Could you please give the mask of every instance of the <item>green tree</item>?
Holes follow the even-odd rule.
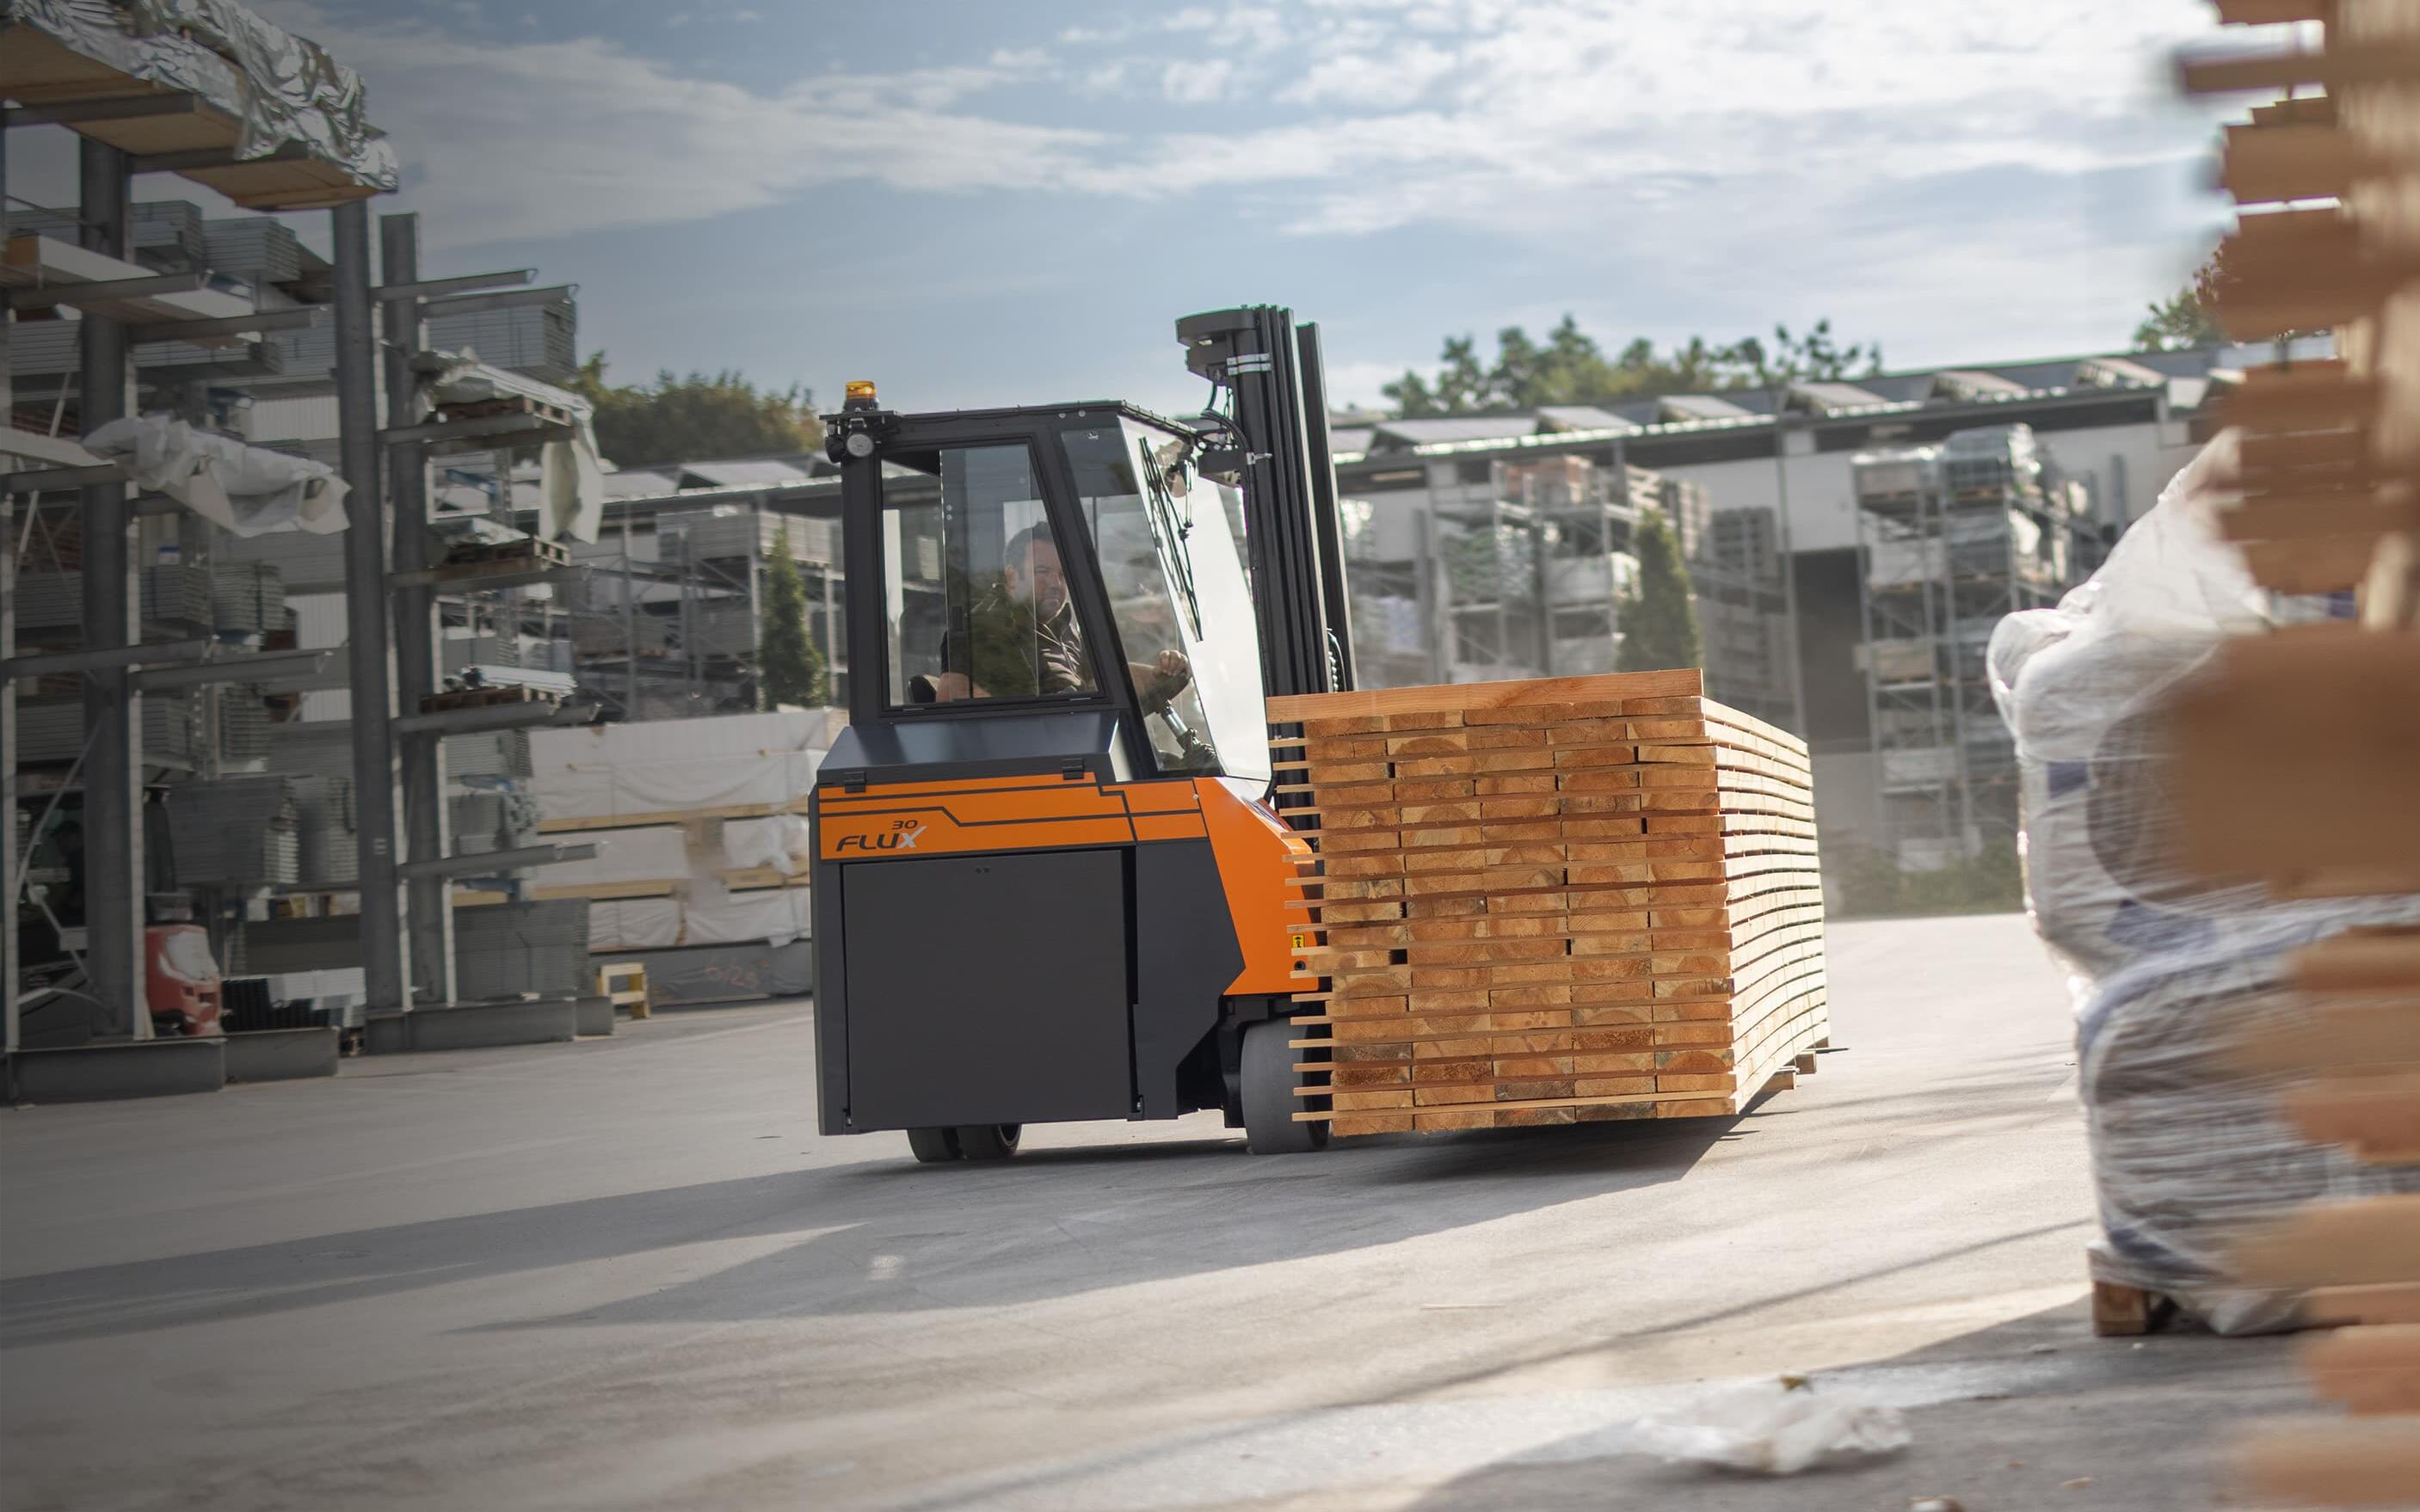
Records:
[[[1482,365],[1473,336],[1451,337],[1443,343],[1440,370],[1429,378],[1411,371],[1381,390],[1404,418],[1533,410],[1541,406],[1602,404],[1659,394],[1773,385],[1792,378],[1840,378],[1856,371],[1880,372],[1882,354],[1878,344],[1838,345],[1826,319],[1798,336],[1776,325],[1770,344],[1757,336],[1720,346],[1698,337],[1664,352],[1644,337],[1634,340],[1611,356],[1567,314],[1542,343],[1517,325],[1498,332],[1494,363]]]
[[[1643,513],[1634,537],[1634,548],[1640,563],[1639,589],[1621,601],[1619,620],[1621,636],[1616,669],[1625,672],[1699,667],[1702,661],[1700,634],[1691,597],[1691,583],[1676,535],[1659,511]]]
[[[606,355],[600,350],[585,361],[570,387],[596,406],[595,423],[599,452],[618,466],[632,467],[695,459],[761,455],[814,451],[822,445],[823,427],[808,392],[796,385],[785,391],[761,391],[737,372],[676,374],[661,370],[652,385],[614,385],[606,381]]]
[[[2146,316],[2134,331],[2133,343],[2139,350],[2169,350],[2226,345],[2228,339],[2219,323],[2215,311],[2218,285],[2226,276],[2221,246],[2205,260],[2188,283],[2166,301],[2148,304]]]
[[[768,706],[786,704],[819,707],[830,702],[826,661],[807,630],[804,583],[791,550],[788,525],[783,524],[775,548],[768,553],[766,589],[761,614],[760,658],[763,697]]]

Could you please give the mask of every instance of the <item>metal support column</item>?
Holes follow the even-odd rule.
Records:
[[[17,764],[17,702],[13,680],[0,676],[0,1053],[13,1054],[20,1045],[18,988],[21,969],[18,937]],[[0,486],[0,662],[13,657],[16,568],[12,495]],[[0,424],[13,424],[13,398],[8,340],[14,315],[0,311]],[[6,142],[0,142],[0,248],[7,245],[8,215]]]
[[[346,562],[348,646],[361,911],[359,935],[365,977],[365,1009],[373,1013],[410,1007],[410,963],[405,944],[406,915],[398,883],[397,777],[394,740],[385,529],[376,405],[376,347],[372,328],[368,209],[357,200],[332,210],[335,318],[335,377],[342,474],[349,486]]]
[[[433,733],[403,733],[398,741],[407,860],[415,863],[442,858],[451,853],[442,736]],[[454,934],[449,880],[442,874],[413,872],[408,886],[411,980],[416,998],[443,1003],[456,999]],[[404,711],[417,711],[425,698],[439,690],[442,669],[435,591],[427,585],[398,585],[393,590],[396,702]],[[393,515],[392,571],[414,574],[430,567],[427,525],[427,455],[426,442],[410,441],[386,447]],[[387,424],[400,430],[421,424],[412,360],[426,345],[421,300],[389,298],[382,301]],[[389,289],[419,282],[417,215],[407,212],[380,217],[381,281]]]
[[[127,669],[122,666],[86,673],[84,714],[90,746],[84,775],[86,959],[91,993],[136,1041],[151,1038],[145,980],[142,730],[140,703]],[[126,484],[117,481],[85,487],[82,514],[82,607],[84,644],[95,650],[130,646],[137,640],[139,603],[131,542],[133,517]],[[87,248],[120,259],[127,255],[131,220],[130,164],[124,152],[85,138],[80,143],[82,239]],[[128,413],[130,345],[122,323],[86,312],[80,323],[79,423],[85,433]]]

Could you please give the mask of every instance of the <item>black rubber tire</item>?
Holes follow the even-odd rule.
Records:
[[[1294,1089],[1308,1083],[1308,1077],[1295,1070],[1298,1055],[1288,1043],[1299,1032],[1288,1020],[1276,1019],[1246,1026],[1241,1044],[1240,1089],[1248,1148],[1254,1154],[1307,1153],[1326,1147],[1329,1126],[1325,1122],[1296,1121],[1292,1115],[1311,1104]]]
[[[954,1162],[961,1158],[962,1153],[956,1130],[949,1127],[910,1129],[907,1131],[910,1149],[919,1163],[939,1164]]]
[[[1014,1156],[1021,1141],[1022,1124],[960,1126],[954,1131],[956,1144],[964,1158],[972,1161],[1001,1160]]]

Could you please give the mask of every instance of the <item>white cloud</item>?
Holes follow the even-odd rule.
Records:
[[[1044,49],[1011,39],[977,61],[878,72],[845,57],[771,89],[690,77],[597,38],[498,45],[412,28],[346,29],[295,0],[263,5],[365,69],[372,116],[396,138],[433,239],[495,239],[694,220],[770,204],[847,178],[914,192],[1027,191],[1147,198],[1257,185],[1294,231],[1357,234],[1417,222],[1455,222],[1533,239],[1752,192],[1763,198],[1717,218],[1735,224],[1770,211],[1812,214],[1868,187],[1998,166],[2071,173],[2188,155],[2207,139],[2200,117],[2165,102],[2164,51],[2211,30],[2198,0],[1981,0],[1957,7],[1928,0],[1727,0],[1723,6],[1673,7],[1657,0],[1295,0],[1287,5],[1200,6],[1060,33],[1073,98],[1113,101],[1078,125],[1017,120],[986,95],[1055,69]],[[1197,107],[1248,95],[1269,102],[1257,128],[1207,130]]]
[[[1213,103],[1224,97],[1233,73],[1233,65],[1227,59],[1201,61],[1181,61],[1169,64],[1162,74],[1162,94],[1171,103],[1189,105]]]

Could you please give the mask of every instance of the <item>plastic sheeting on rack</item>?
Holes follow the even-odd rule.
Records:
[[[1997,625],[1988,656],[1994,693],[2017,743],[2026,904],[2040,933],[2066,966],[2078,1014],[2079,1074],[2103,1231],[2088,1246],[2095,1278],[2164,1294],[2222,1333],[2290,1326],[2298,1299],[2290,1293],[2247,1291],[2226,1277],[2220,1243],[2232,1224],[2279,1213],[2313,1196],[2380,1188],[2340,1151],[2304,1140],[2274,1115],[2275,1082],[2236,1070],[2226,1053],[2237,1038],[2297,1011],[2297,997],[2283,985],[2287,952],[2350,928],[2420,919],[2420,899],[2275,900],[2257,883],[2212,881],[2179,864],[2179,821],[2164,788],[2161,709],[2170,690],[2197,672],[2224,640],[2307,616],[2311,606],[2258,589],[2216,528],[2239,464],[2234,432],[2210,444],[2122,538],[2100,571],[2052,609],[2010,615]]]
[[[157,414],[109,421],[83,440],[87,450],[122,467],[138,486],[176,500],[212,523],[240,536],[255,536],[287,526],[314,533],[333,533],[348,527],[344,502],[349,487],[334,470],[322,464],[197,430],[183,421]]]
[[[315,43],[271,25],[246,7],[216,0],[0,0],[0,23],[30,26],[81,55],[138,81],[195,94],[240,124],[238,160],[262,159],[288,144],[299,144],[383,193],[401,187],[397,157],[390,141],[367,121],[362,80]]]
[[[474,351],[439,353],[445,363],[427,388],[427,397],[442,403],[468,404],[513,397],[533,399],[572,415],[573,435],[545,442],[539,449],[539,538],[552,540],[567,535],[586,544],[597,540],[606,495],[605,472],[593,430],[594,405],[576,393],[479,361]]]
[[[736,808],[779,808],[798,802],[811,791],[833,730],[829,711],[773,712],[533,731],[529,736],[533,771],[529,788],[549,820],[654,816]]]

